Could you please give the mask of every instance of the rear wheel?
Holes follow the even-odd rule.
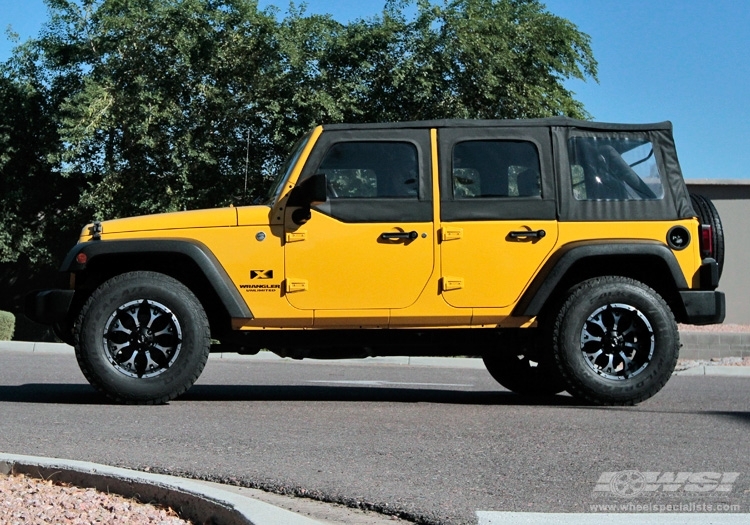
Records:
[[[599,405],[631,405],[652,397],[663,387],[673,372],[679,353],[679,336],[674,318],[665,301],[653,290],[640,282],[624,277],[609,276],[588,280],[573,289],[559,311],[553,329],[553,344],[554,356],[568,392],[577,397]]]
[[[104,283],[93,293],[83,307],[74,328],[76,356],[82,371],[91,384],[118,402],[134,404],[156,404],[166,402],[185,392],[196,380],[204,368],[210,349],[210,337],[208,321],[200,303],[190,290],[178,281],[165,275],[151,272],[132,272],[115,277]]]

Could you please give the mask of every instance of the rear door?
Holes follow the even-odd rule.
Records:
[[[448,129],[440,131],[441,201],[441,260],[442,268],[441,291],[446,302],[455,307],[506,307],[516,302],[555,245],[558,234],[550,137],[548,128],[513,128]]]

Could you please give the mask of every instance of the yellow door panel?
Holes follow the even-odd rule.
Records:
[[[556,221],[534,220],[506,220],[502,221],[480,221],[445,224],[442,231],[462,231],[461,237],[441,241],[443,297],[451,305],[457,307],[498,307],[509,306],[517,300],[555,245],[558,233]]]
[[[356,309],[403,308],[415,302],[422,292],[434,267],[432,223],[345,223],[312,209],[310,220],[304,226],[305,236],[285,244],[285,270],[288,286],[286,297],[290,304],[299,309],[343,310]],[[411,234],[415,237],[384,239],[383,234]],[[303,281],[308,289],[301,289]]]

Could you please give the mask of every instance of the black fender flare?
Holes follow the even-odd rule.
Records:
[[[191,259],[204,275],[225,307],[230,317],[235,318],[253,318],[252,313],[224,268],[209,248],[199,241],[188,239],[152,238],[154,239],[131,239],[102,241],[98,240],[79,243],[68,252],[59,271],[76,273],[84,271],[89,264],[99,256],[118,254],[152,254],[157,253],[182,255]],[[85,262],[78,262],[83,258]]]
[[[547,301],[572,267],[581,260],[591,258],[619,256],[623,257],[642,256],[655,257],[661,259],[666,265],[678,290],[688,289],[688,285],[680,266],[673,253],[666,245],[655,241],[625,241],[603,240],[601,241],[584,241],[571,243],[561,248],[554,257],[549,260],[538,273],[514,309],[513,315],[532,317],[539,314]]]

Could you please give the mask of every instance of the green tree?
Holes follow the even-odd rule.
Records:
[[[82,1],[49,0],[54,14],[47,33],[36,43],[43,52],[45,69],[69,78],[70,91],[59,107],[60,135],[65,148],[58,162],[68,173],[79,173],[87,182],[81,190],[80,207],[100,218],[229,204],[241,189],[236,183],[244,177],[246,157],[253,190],[257,187],[268,154],[262,146],[268,137],[265,109],[259,102],[270,88],[268,71],[277,59],[273,48],[276,23],[272,15],[258,11],[255,2],[190,0]]]
[[[23,65],[14,70],[7,65],[0,65],[0,158],[0,263],[13,263],[22,258],[32,264],[47,264],[53,261],[59,223],[63,217],[80,221],[80,217],[68,217],[69,206],[77,204],[77,183],[69,184],[61,177],[55,158],[61,147],[55,121],[56,108],[48,90],[35,80],[35,75],[25,75]],[[74,227],[80,229],[80,223]]]
[[[527,118],[563,115],[579,118],[589,118],[583,106],[563,84],[568,78],[596,79],[597,66],[590,47],[590,38],[569,21],[551,14],[536,0],[457,0],[435,5],[426,0],[416,1],[416,13],[409,18],[406,14],[413,3],[405,0],[390,0],[380,16],[343,25],[329,24],[330,37],[320,40],[323,44],[309,50],[307,63],[318,72],[310,81],[311,98],[336,100],[336,111],[328,111],[329,118],[353,121],[385,121],[454,118]],[[298,49],[297,42],[292,41],[290,47]],[[295,30],[291,36],[307,33]]]

